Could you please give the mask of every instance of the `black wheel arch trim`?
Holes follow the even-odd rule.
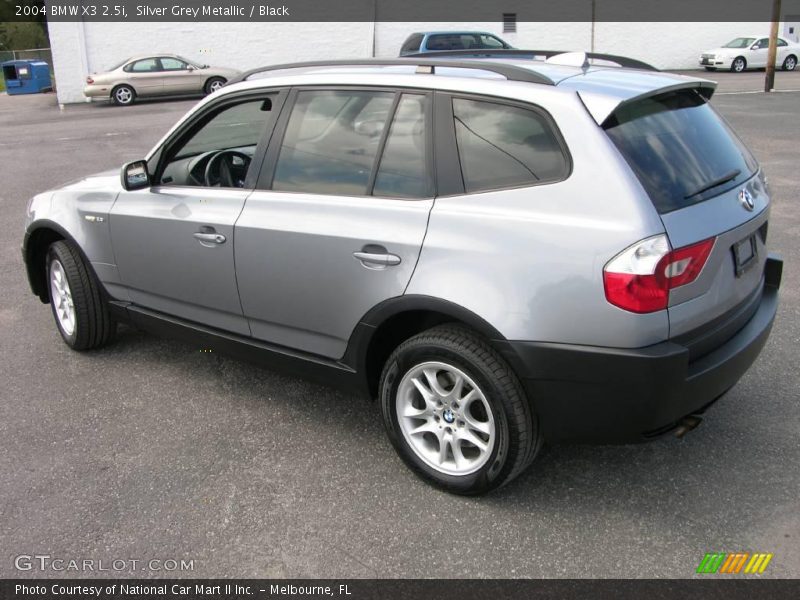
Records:
[[[405,314],[417,312],[435,313],[450,321],[461,323],[469,327],[487,339],[491,346],[500,353],[517,373],[522,366],[517,354],[504,336],[486,320],[472,311],[460,305],[447,300],[425,295],[410,294],[391,298],[383,301],[368,311],[358,323],[350,337],[345,353],[339,362],[353,369],[365,380],[366,388],[372,396],[374,389],[374,381],[370,381],[371,372],[369,368],[370,350],[377,331],[392,318]]]
[[[107,291],[98,277],[91,262],[86,255],[81,246],[75,239],[64,227],[53,221],[46,219],[36,221],[29,226],[25,232],[21,250],[30,287],[33,294],[39,297],[43,303],[49,303],[49,295],[44,272],[40,270],[41,265],[34,258],[33,254],[36,250],[31,244],[31,240],[38,231],[45,230],[51,230],[73,245],[77,250],[85,264],[97,281],[101,291],[104,295],[108,296]]]

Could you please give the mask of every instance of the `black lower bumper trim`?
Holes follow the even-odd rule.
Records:
[[[503,352],[516,368],[536,409],[546,439],[609,443],[642,441],[650,437],[647,432],[666,431],[684,416],[698,412],[728,391],[754,362],[768,338],[777,311],[781,261],[773,257],[768,260],[763,292],[757,309],[747,323],[721,346],[691,362],[688,348],[670,341],[639,349],[618,349],[536,342],[509,342]]]

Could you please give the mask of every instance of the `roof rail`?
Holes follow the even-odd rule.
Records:
[[[435,74],[436,67],[476,70],[490,72],[504,76],[507,80],[550,85],[555,85],[551,79],[522,66],[486,61],[462,61],[432,58],[427,56],[422,58],[368,59],[354,59],[319,61],[303,62],[273,65],[247,71],[238,77],[230,80],[228,85],[248,80],[251,76],[262,73],[274,71],[304,68],[354,66],[408,66],[417,67],[417,72],[423,74]]]
[[[445,57],[449,56],[467,58],[490,58],[494,57],[532,59],[540,57],[547,59],[559,55],[572,53],[564,50],[539,50],[517,49],[464,49],[462,50],[450,50],[434,51],[404,55],[408,58],[425,57]],[[583,52],[588,59],[604,60],[615,63],[621,67],[653,71],[660,70],[647,63],[628,57],[610,54],[589,52]]]

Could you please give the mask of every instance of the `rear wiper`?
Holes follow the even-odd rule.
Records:
[[[741,173],[741,169],[735,169],[710,182],[703,187],[692,193],[685,196],[684,199],[689,199],[705,192],[709,190],[733,180]]]

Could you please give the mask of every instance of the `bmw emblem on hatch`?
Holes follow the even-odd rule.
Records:
[[[751,194],[747,189],[743,189],[738,193],[739,200],[743,207],[749,211],[753,211],[755,204]]]

